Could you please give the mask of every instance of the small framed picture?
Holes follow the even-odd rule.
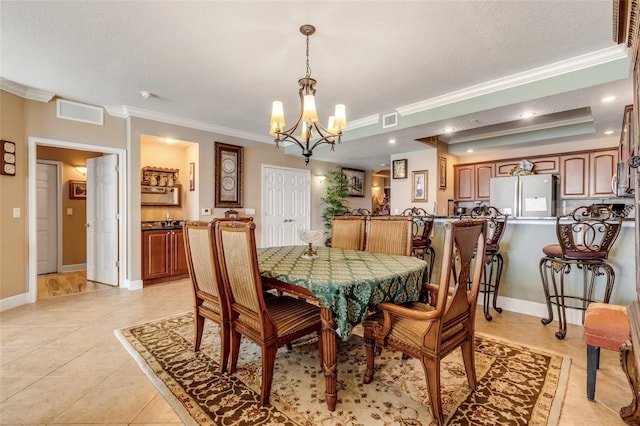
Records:
[[[439,157],[439,188],[442,189],[446,189],[447,185],[447,161],[446,157]]]
[[[69,199],[86,199],[86,181],[79,181],[69,180]]]
[[[195,163],[190,161],[189,166],[189,188],[190,192],[195,190]]]
[[[428,201],[427,197],[428,175],[428,170],[421,170],[417,171],[412,171],[412,202],[424,202]]]
[[[392,165],[392,175],[393,179],[402,179],[407,178],[407,159],[401,159],[397,160],[393,160]]]
[[[347,182],[347,191],[349,196],[358,197],[364,197],[364,189],[365,171],[363,170],[346,168],[342,167],[341,171]]]

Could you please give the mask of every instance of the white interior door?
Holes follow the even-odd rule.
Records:
[[[301,229],[310,229],[310,172],[305,170],[289,169],[270,166],[263,166],[263,185],[262,192],[263,230],[262,234],[263,246],[282,246],[303,244],[296,232]]]
[[[87,225],[87,279],[111,285],[118,285],[118,199],[117,194],[118,182],[117,155],[112,154],[93,158],[87,160]]]
[[[36,169],[36,197],[37,251],[37,274],[53,273],[57,272],[58,246],[57,241],[58,237],[57,228],[57,203],[58,195],[57,166],[53,164],[38,163]]]

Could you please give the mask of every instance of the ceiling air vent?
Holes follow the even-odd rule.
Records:
[[[382,127],[385,128],[393,127],[397,125],[397,113],[393,113],[385,115],[383,117]]]
[[[57,117],[64,119],[78,121],[103,126],[103,108],[83,104],[59,99],[57,101]]]

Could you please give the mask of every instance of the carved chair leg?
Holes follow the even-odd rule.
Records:
[[[369,330],[365,329],[364,336],[364,344],[366,356],[366,368],[365,373],[363,377],[363,384],[369,384],[373,380],[375,365],[375,349],[376,345],[375,340],[370,333],[373,333],[373,330]]]
[[[261,401],[261,405],[269,404],[270,393],[272,385],[275,363],[275,359],[277,350],[277,346],[262,347],[262,368]]]
[[[620,408],[620,416],[625,423],[632,425],[636,425],[640,424],[640,406],[639,402],[640,390],[640,373],[637,369],[634,357],[634,349],[630,343],[625,343],[620,350],[620,358],[621,366],[626,375],[632,391],[632,400],[629,406]]]

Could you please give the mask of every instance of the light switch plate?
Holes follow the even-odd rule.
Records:
[[[67,208],[66,213],[69,216],[73,215],[73,208]]]
[[[19,208],[13,208],[13,218],[20,218],[21,216],[21,209]]]
[[[246,208],[245,211],[246,214],[255,214],[255,209],[253,208]]]

